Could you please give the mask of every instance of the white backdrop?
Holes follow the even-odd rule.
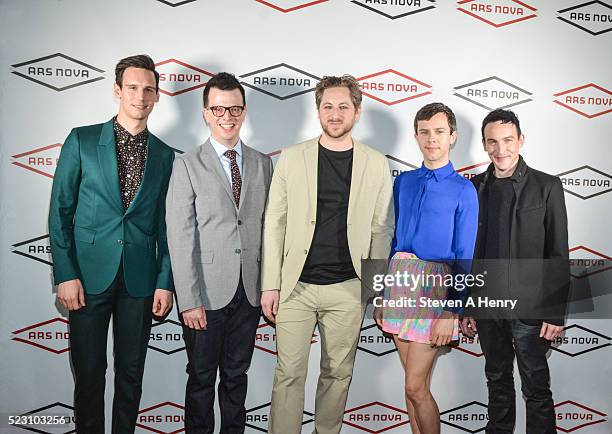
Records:
[[[612,1],[554,0],[468,0],[464,1],[392,0],[327,1],[281,0],[106,0],[0,0],[0,188],[0,275],[2,279],[0,311],[1,432],[72,432],[75,426],[6,428],[7,414],[71,414],[73,381],[69,361],[66,313],[57,306],[52,285],[46,221],[52,178],[62,141],[73,126],[104,122],[117,112],[112,92],[115,62],[128,55],[148,52],[160,66],[162,94],[148,127],[177,151],[199,146],[209,135],[200,115],[202,87],[211,73],[224,70],[238,74],[247,86],[248,113],[242,136],[247,144],[272,155],[284,147],[319,133],[312,90],[319,76],[349,73],[361,79],[365,93],[362,117],[354,133],[357,138],[388,155],[393,174],[420,165],[420,154],[413,138],[412,119],[421,105],[440,100],[456,110],[459,139],[450,156],[456,168],[467,177],[484,169],[487,158],[480,144],[480,122],[490,108],[512,107],[520,117],[526,138],[523,154],[529,166],[562,176],[566,187],[571,257],[592,260],[591,275],[573,280],[596,295],[610,292],[612,244],[610,203],[612,80],[611,36]],[[595,312],[570,317],[564,340],[549,357],[559,432],[611,433],[612,349],[611,296],[595,298]],[[365,319],[342,433],[409,433],[403,397],[401,367],[393,346]],[[137,433],[181,433],[186,359],[175,310],[165,322],[154,325],[147,361]],[[442,413],[443,433],[483,432],[486,416],[484,361],[477,342],[463,341],[460,348],[442,355],[436,363],[432,387]],[[274,329],[262,322],[250,374],[247,432],[265,432],[275,360]],[[312,346],[303,432],[311,432],[320,347],[316,337]],[[517,434],[524,432],[523,400],[518,392]],[[108,415],[112,393],[111,367],[107,381]]]

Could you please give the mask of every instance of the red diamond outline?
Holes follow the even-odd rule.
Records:
[[[161,403],[146,408],[138,411],[138,414],[144,413],[164,406],[168,405],[179,409],[184,411],[185,407],[175,403],[168,401]],[[184,427],[178,430],[173,431],[169,432],[161,431],[151,427],[142,424],[137,422],[136,426],[140,427],[140,428],[148,430],[157,434],[176,434],[184,431],[185,429]]]
[[[607,414],[570,400],[567,400],[560,403],[554,405],[554,408],[567,404],[572,404],[575,406],[591,412],[599,415],[600,416],[607,417]],[[562,428],[557,426],[555,427],[563,432],[569,433],[585,427],[603,422],[607,422],[607,419],[602,419],[602,420],[590,422],[580,425],[570,429]]]
[[[600,252],[594,250],[582,245],[577,246],[572,248],[567,251],[572,252],[581,249],[598,256],[602,257],[603,259],[612,261],[612,257],[610,257]],[[582,275],[576,276],[570,273],[571,276],[577,279],[581,279],[593,275],[612,269],[612,265],[607,267],[606,267],[596,271]]]
[[[25,156],[33,154],[57,147],[61,147],[64,145],[61,143],[54,143],[56,144],[49,145],[31,150],[26,152],[14,155],[11,157],[16,159]],[[54,178],[54,175],[51,175],[38,169],[33,168],[18,161],[14,161],[10,163],[15,165],[52,179]]]
[[[590,119],[612,112],[612,108],[601,112],[590,115],[566,104],[556,100],[553,100],[553,102],[574,112],[586,117]],[[553,94],[554,97],[556,97],[587,88],[589,87],[593,87],[606,93],[612,96],[612,92],[604,88],[593,83],[590,83],[568,90]]]
[[[172,58],[156,63],[155,66],[158,67],[170,63],[175,63],[188,68],[192,69],[201,73],[209,76],[213,78],[214,74],[208,71],[198,68],[194,66],[178,60],[174,58]],[[172,97],[203,87],[207,84],[207,82],[192,87],[180,90],[176,92],[169,92],[159,88],[159,92]]]
[[[470,11],[457,7],[458,10],[467,14],[496,28],[504,27],[504,26],[517,23],[518,22],[537,17],[537,14],[530,15],[510,21],[497,24],[482,17]],[[511,1],[520,5],[535,12],[537,11],[537,9],[524,3],[519,0],[511,0]],[[458,5],[472,2],[477,0],[462,0],[458,1]]]
[[[66,352],[70,350],[70,346],[64,349],[58,350],[53,349],[45,346],[22,338],[16,337],[10,339],[12,340],[31,345],[38,348],[46,350],[55,354],[60,354]],[[40,327],[54,322],[62,322],[68,325],[68,320],[62,317],[58,317],[52,319],[35,324],[26,327],[12,332],[15,335],[19,334],[25,331]]]
[[[360,77],[356,79],[358,82],[373,77],[391,73],[391,74],[395,74],[408,80],[412,81],[425,87],[431,90],[432,86],[418,80],[405,74],[399,72],[393,69],[386,69],[386,70]],[[432,93],[431,91],[424,92],[422,93],[405,98],[396,101],[388,102],[382,99],[362,90],[362,94],[367,96],[388,106],[391,106],[397,104],[420,97],[428,95]]]
[[[330,0],[316,0],[312,1],[296,6],[285,9],[280,7],[276,5],[271,2],[263,0],[254,0],[257,2],[274,9],[283,13],[286,13],[301,9],[329,1]]]
[[[355,411],[372,406],[377,405],[399,412],[408,416],[408,420],[379,430],[372,430],[358,425],[352,422],[345,421],[343,415],[343,423],[350,426],[372,434],[378,434],[395,428],[409,423],[409,419],[408,412],[404,410],[398,408],[378,401],[374,401],[369,403],[346,410],[345,409],[344,415],[349,413]]]
[[[453,351],[455,349],[468,354],[475,357],[479,358],[484,356],[484,352],[477,353],[461,347],[461,336],[466,336],[464,337],[469,338],[469,336],[462,335],[464,334],[460,332],[460,336],[459,345],[452,347]]]

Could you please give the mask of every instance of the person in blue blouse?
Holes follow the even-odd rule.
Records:
[[[449,159],[450,147],[455,143],[457,136],[455,116],[451,109],[441,103],[431,103],[420,109],[414,119],[415,137],[423,156],[423,165],[418,169],[405,172],[397,177],[394,184],[395,228],[388,274],[408,276],[385,289],[385,307],[375,309],[375,320],[384,331],[393,335],[405,373],[405,392],[412,433],[431,434],[440,432],[439,410],[430,390],[430,373],[439,348],[459,339],[459,320],[467,294],[466,287],[458,284],[470,273],[478,222],[478,197],[472,183],[457,173]]]

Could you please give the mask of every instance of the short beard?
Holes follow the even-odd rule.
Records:
[[[344,136],[348,134],[352,131],[354,124],[352,124],[342,129],[338,132],[336,133],[332,133],[328,128],[326,124],[322,124],[322,128],[326,135],[334,139],[337,139]]]

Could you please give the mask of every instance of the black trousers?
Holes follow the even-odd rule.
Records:
[[[526,434],[556,434],[554,406],[550,386],[550,375],[546,355],[550,347],[550,342],[539,336],[541,325],[528,325],[517,319],[488,319],[476,321],[481,345],[485,358],[485,372],[489,395],[488,412],[489,420],[486,427],[486,434],[513,434],[515,425],[516,403],[513,372],[514,358],[516,356],[521,382],[521,389],[526,401]]]
[[[107,366],[107,339],[109,323],[112,316],[113,325],[114,365],[115,371],[112,416],[112,434],[134,433],[142,389],[142,381],[147,347],[150,335],[152,316],[153,296],[138,298],[130,296],[125,287],[121,266],[114,281],[106,291],[97,295],[85,295],[85,306],[80,309],[69,313],[71,356],[75,380],[74,402],[76,423],[76,433],[81,434],[105,434],[104,403],[105,377]]]
[[[185,434],[213,434],[215,421],[214,410],[216,376],[219,369],[220,379],[218,389],[221,420],[220,434],[232,434],[243,433],[245,429],[246,415],[245,403],[247,391],[247,371],[250,365],[254,348],[255,336],[261,313],[260,308],[251,306],[246,296],[241,280],[238,289],[229,304],[219,310],[206,310],[207,330],[196,330],[183,326],[188,361],[187,368],[188,377],[185,399]]]

